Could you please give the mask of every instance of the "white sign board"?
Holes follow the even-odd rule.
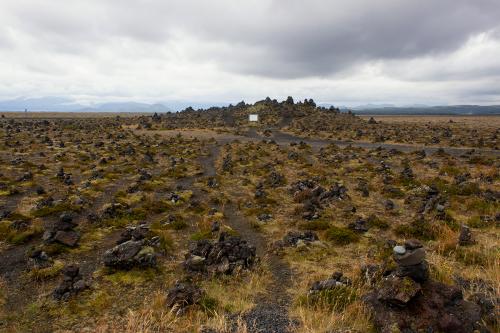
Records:
[[[258,120],[258,114],[250,114],[249,117],[249,121],[252,122],[257,122]]]

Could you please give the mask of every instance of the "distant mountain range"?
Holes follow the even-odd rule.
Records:
[[[71,99],[62,97],[54,97],[26,98],[23,97],[15,99],[0,101],[0,111],[29,111],[33,112],[40,111],[65,112],[126,112],[151,113],[155,112],[159,113],[180,111],[191,105],[194,109],[203,108],[207,108],[213,106],[227,106],[229,103],[192,103],[181,101],[174,101],[152,104],[136,102],[118,102],[100,103],[89,105],[80,104]],[[491,105],[487,106],[471,105],[431,106],[416,104],[404,106],[397,106],[390,104],[367,104],[353,107],[339,106],[342,111],[351,110],[358,114],[389,115],[393,114],[436,115],[483,115],[500,114],[500,105]],[[324,103],[318,103],[318,105],[328,107],[332,104]]]
[[[77,103],[70,99],[58,97],[44,97],[42,98],[22,98],[0,101],[0,111],[26,111],[24,110],[35,112],[41,111],[56,112],[160,112],[172,112],[173,110],[162,104],[153,104],[133,102],[115,102],[96,104],[88,106]]]
[[[453,105],[449,106],[418,106],[398,107],[394,106],[388,107],[379,107],[357,108],[351,109],[357,114],[389,115],[500,115],[500,105],[481,106],[477,105]]]

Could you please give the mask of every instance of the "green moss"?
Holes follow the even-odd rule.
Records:
[[[439,172],[441,175],[445,175],[454,176],[461,174],[462,172],[460,169],[454,166],[448,165],[446,165],[442,167]]]
[[[304,230],[312,230],[316,231],[321,230],[327,230],[330,226],[330,225],[327,221],[321,220],[313,220],[313,221],[302,223],[299,225],[299,229]]]
[[[70,251],[69,250],[69,248],[61,244],[57,243],[51,243],[53,244],[48,244],[43,246],[43,250],[49,255],[56,255]]]
[[[412,238],[412,237],[425,240],[432,240],[436,239],[437,235],[437,229],[429,222],[420,222],[416,221],[409,224],[401,224],[396,227],[394,231],[399,236],[408,238]]]
[[[188,227],[188,225],[185,221],[180,219],[176,219],[176,220],[168,225],[168,228],[175,230],[182,230]]]
[[[39,281],[49,279],[54,277],[57,276],[64,266],[64,262],[57,260],[50,266],[45,268],[36,268],[31,270],[28,274],[30,278]]]
[[[485,228],[492,225],[496,225],[494,224],[496,223],[488,222],[485,220],[481,219],[481,217],[476,215],[469,218],[467,225],[473,228]]]
[[[389,228],[389,224],[385,220],[381,219],[375,215],[370,215],[367,220],[368,223],[370,227],[374,227],[385,230]]]
[[[155,229],[151,231],[160,238],[160,248],[166,252],[171,251],[174,247],[174,241],[168,230]]]
[[[333,311],[342,311],[350,304],[355,301],[357,297],[356,293],[354,289],[348,286],[338,286],[333,288],[324,290],[310,294],[299,297],[298,301],[299,305],[311,307],[316,308],[324,308],[329,309]]]
[[[198,231],[200,232],[193,233],[190,238],[192,239],[190,240],[194,240],[196,241],[204,239],[208,239],[212,238],[212,235],[210,231]]]
[[[471,164],[476,164],[489,165],[493,165],[495,161],[495,159],[486,157],[487,156],[480,156],[476,155],[471,157],[470,158],[468,162]]]
[[[157,201],[147,200],[143,205],[141,209],[144,213],[149,212],[156,214],[164,213],[170,209],[170,203],[166,201],[161,200]]]
[[[479,185],[476,183],[470,182],[466,182],[468,183],[458,184],[452,184],[448,186],[444,189],[446,193],[451,194],[449,195],[467,196],[478,195],[481,191]]]
[[[43,217],[60,213],[67,211],[71,211],[78,212],[82,209],[81,206],[74,205],[67,203],[62,203],[54,206],[44,207],[39,209],[32,212],[31,215],[35,217]]]
[[[494,263],[494,257],[498,258],[499,253],[497,253],[492,257],[493,254],[486,253],[482,251],[476,249],[463,247],[458,246],[455,250],[454,255],[455,253],[455,259],[460,262],[466,265],[471,265],[486,266],[489,260]]]
[[[10,224],[12,223],[9,221],[0,221],[0,240],[6,240],[8,237],[11,231]]]
[[[360,238],[358,234],[351,230],[346,228],[340,228],[335,226],[331,226],[326,232],[325,235],[326,239],[338,245],[346,245],[353,242],[357,242]]]
[[[25,243],[32,239],[34,237],[41,234],[43,230],[41,223],[34,223],[29,226],[27,230],[20,231],[10,228],[10,224],[7,228],[5,223],[2,223],[3,226],[1,227],[6,233],[1,236],[0,235],[0,239],[3,238],[9,242],[9,243],[17,245]]]
[[[138,285],[142,284],[147,281],[153,280],[158,274],[158,270],[151,268],[146,269],[134,269],[126,271],[119,270],[107,275],[104,275],[104,279],[118,285]]]
[[[199,305],[204,312],[210,316],[214,316],[216,314],[218,306],[219,306],[219,301],[216,299],[212,297],[205,295],[200,299]]]
[[[470,211],[474,211],[480,214],[484,215],[493,214],[498,211],[500,210],[500,204],[498,203],[493,202],[489,202],[484,199],[477,197],[476,198],[472,198],[467,204],[467,210]]]

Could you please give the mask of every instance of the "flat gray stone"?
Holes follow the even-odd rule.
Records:
[[[406,250],[404,246],[402,246],[398,245],[393,248],[394,253],[400,255],[402,255],[406,253]]]

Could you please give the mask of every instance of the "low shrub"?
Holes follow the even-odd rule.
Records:
[[[333,288],[324,290],[303,296],[299,297],[298,301],[299,305],[317,308],[325,308],[334,311],[342,311],[350,304],[356,300],[357,296],[355,289],[349,286],[338,286]]]
[[[331,226],[326,232],[325,237],[326,235],[326,239],[338,245],[346,245],[353,242],[357,242],[360,238],[358,234],[351,230],[346,228],[340,228],[335,226]]]

